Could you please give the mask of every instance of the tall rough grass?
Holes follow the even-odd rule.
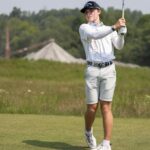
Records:
[[[0,113],[16,113],[39,114],[47,114],[70,115],[82,115],[85,109],[85,105],[84,100],[85,100],[84,87],[84,71],[85,65],[77,64],[65,64],[57,62],[39,61],[34,61],[20,60],[0,60]],[[117,67],[117,85],[113,102],[113,111],[115,117],[150,117],[150,112],[149,108],[150,106],[150,69],[146,68],[129,68]]]

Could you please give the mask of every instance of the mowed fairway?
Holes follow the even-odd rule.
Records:
[[[83,117],[67,116],[41,115],[31,115],[1,114],[0,117],[0,150],[59,150],[88,150],[85,143],[84,138],[83,132],[84,130],[83,126],[84,122]],[[150,141],[149,143],[150,135],[150,119],[114,119],[114,126],[112,142],[112,150],[149,150],[150,146]],[[102,139],[102,128],[101,121],[97,116],[94,126],[94,132],[96,137],[100,142]]]

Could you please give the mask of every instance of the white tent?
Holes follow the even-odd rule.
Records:
[[[30,60],[37,60],[42,59],[56,61],[64,62],[69,63],[85,63],[85,60],[81,59],[78,59],[74,57],[68,53],[62,48],[54,42],[54,41],[53,39],[50,43],[38,51],[37,52],[33,52],[29,54],[24,58],[26,58]]]

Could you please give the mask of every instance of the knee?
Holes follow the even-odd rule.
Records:
[[[97,105],[93,104],[95,105],[88,105],[87,108],[87,112],[92,113],[96,113],[97,109]]]
[[[102,104],[101,105],[101,110],[103,114],[106,114],[111,112],[111,103],[104,103]]]

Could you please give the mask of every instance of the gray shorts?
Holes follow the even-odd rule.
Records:
[[[115,64],[113,64],[104,68],[100,68],[91,66],[87,66],[85,74],[86,93],[86,103],[89,104],[93,104],[98,103],[99,100],[104,101],[112,101],[114,93],[116,82],[116,73]]]

